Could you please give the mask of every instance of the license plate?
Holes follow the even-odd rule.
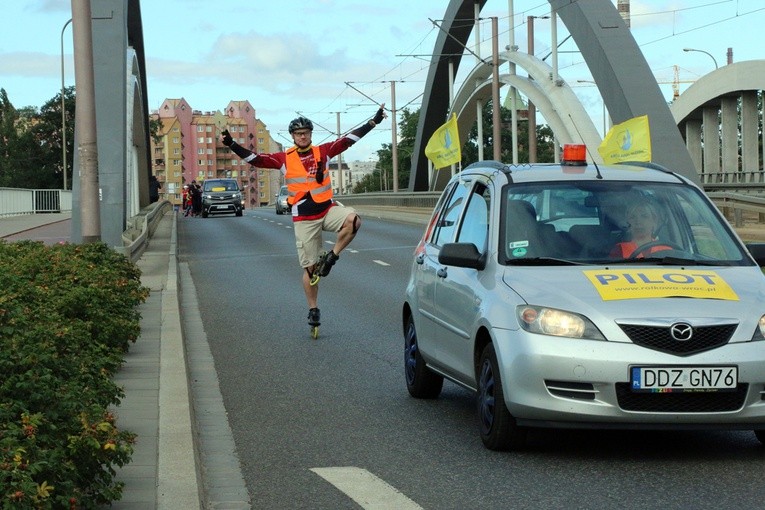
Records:
[[[681,367],[664,366],[660,367],[631,367],[631,387],[633,392],[674,392],[731,391],[736,389],[738,382],[738,372],[736,366],[685,366]]]

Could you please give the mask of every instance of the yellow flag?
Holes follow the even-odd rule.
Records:
[[[425,154],[428,159],[433,162],[435,168],[437,169],[461,162],[461,145],[459,141],[459,137],[456,114],[452,113],[451,118],[436,130],[427,143],[425,150]]]
[[[651,143],[648,116],[644,115],[628,120],[612,127],[607,133],[599,147],[598,151],[606,164],[612,164],[624,161],[651,161]]]

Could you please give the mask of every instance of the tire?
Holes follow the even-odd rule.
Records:
[[[277,215],[281,215],[283,213],[279,210],[281,209],[276,208],[276,213]]]
[[[404,334],[405,345],[404,360],[405,374],[407,389],[410,395],[415,398],[426,399],[432,399],[436,398],[440,395],[443,385],[443,377],[433,372],[426,366],[425,362],[420,353],[417,341],[417,336],[413,318],[411,316],[407,318]]]
[[[499,451],[520,449],[524,447],[526,442],[527,430],[517,425],[515,419],[510,413],[506,406],[499,367],[494,346],[490,342],[481,353],[478,370],[478,385],[477,408],[480,436],[486,448]]]
[[[243,211],[241,210],[237,210],[235,214],[235,216],[239,217],[243,216]]]
[[[755,435],[760,442],[761,444],[765,445],[765,429],[761,429],[759,430],[755,430],[753,431]]]
[[[202,215],[203,218],[207,218],[208,216],[208,212],[205,210],[203,210],[201,215]]]

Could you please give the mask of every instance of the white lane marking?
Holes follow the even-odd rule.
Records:
[[[385,261],[377,260],[373,260],[373,262],[379,265],[384,266],[390,266],[390,264],[383,262]]]
[[[386,482],[366,470],[356,467],[331,467],[329,468],[313,468],[312,471],[333,485],[348,496],[363,508],[373,510],[388,510],[392,508],[399,510],[421,510],[422,508]]]
[[[347,251],[351,253],[358,253],[358,250],[352,249],[348,249]]]

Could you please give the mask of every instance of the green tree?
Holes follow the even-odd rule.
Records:
[[[406,108],[396,113],[401,116],[397,126],[397,137],[398,185],[399,189],[405,188],[408,184],[411,167],[411,157],[414,147],[419,119],[419,110],[412,112]],[[379,162],[374,172],[360,180],[353,188],[353,193],[358,193],[387,190],[392,190],[393,168],[393,157],[392,144],[382,144],[382,148],[377,151]]]
[[[0,186],[23,188],[48,189],[62,188],[63,184],[62,166],[63,167],[61,116],[61,97],[60,93],[43,105],[39,111],[34,107],[14,108],[5,91],[0,88]],[[75,106],[74,87],[67,87],[64,92],[64,106],[67,116],[67,181],[71,184],[74,140],[74,112]]]
[[[505,108],[500,105],[501,134],[501,161],[509,163],[513,162],[513,144],[511,110]],[[536,127],[537,149],[537,162],[554,162],[554,134],[548,125],[543,124]],[[483,108],[483,128],[484,142],[483,151],[484,159],[493,159],[494,144],[493,133],[493,113],[492,102],[488,101]],[[463,168],[470,164],[478,161],[478,131],[476,122],[469,132],[468,137],[462,148],[462,162]],[[528,136],[528,121],[524,119],[517,122],[518,150],[518,163],[529,163]]]

